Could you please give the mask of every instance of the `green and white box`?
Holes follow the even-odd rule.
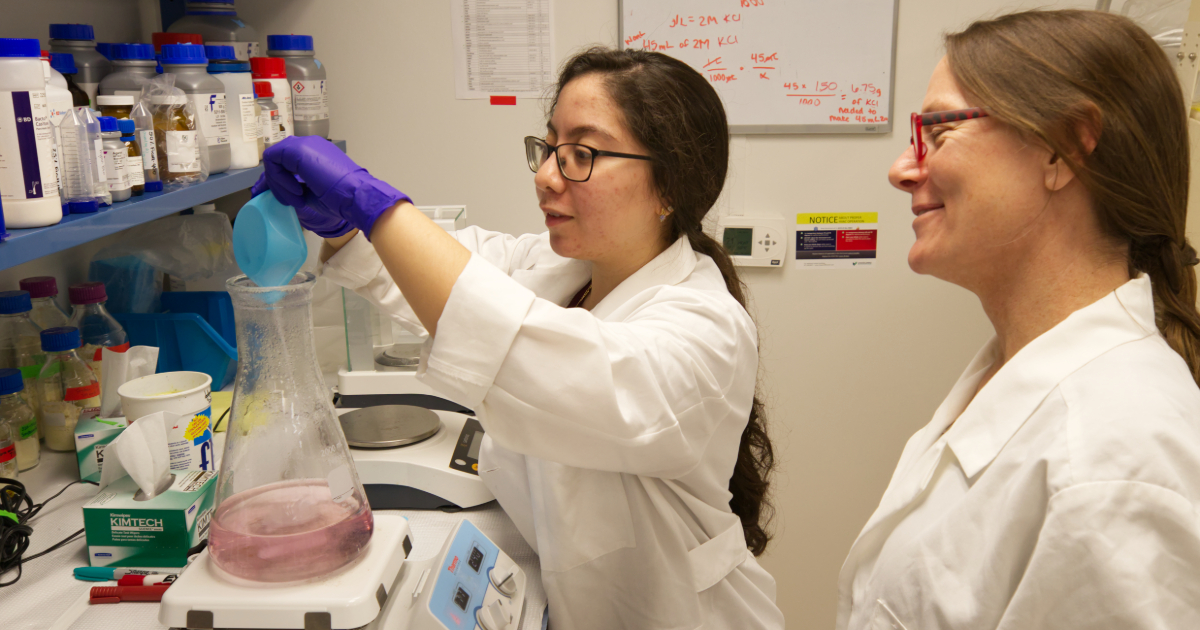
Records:
[[[85,481],[100,483],[104,449],[128,426],[124,418],[117,418],[92,418],[79,421],[75,429],[75,442],[80,478]]]
[[[83,507],[90,566],[137,567],[182,567],[186,565],[187,551],[207,538],[215,504],[216,473],[209,471],[175,471],[173,481],[167,490],[149,500],[143,499],[144,495],[128,475],[109,485]]]

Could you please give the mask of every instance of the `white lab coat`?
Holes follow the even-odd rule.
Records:
[[[783,617],[775,603],[775,582],[748,552],[738,517],[730,511],[728,485],[751,406],[758,364],[756,326],[728,292],[716,265],[682,238],[616,288],[591,311],[562,308],[590,279],[590,264],[556,256],[546,234],[514,237],[471,227],[453,234],[473,255],[454,286],[438,325],[436,338],[425,345],[418,376],[445,397],[475,411],[486,433],[479,459],[481,477],[529,543],[538,552],[554,630],[635,628],[644,629],[734,629],[783,628]],[[327,261],[322,273],[379,305],[410,331],[424,332],[372,248],[360,235]]]
[[[1181,357],[1172,351],[1156,328],[1150,280],[1145,274],[1077,312],[1021,349],[971,400],[983,374],[997,357],[994,339],[976,356],[928,425],[910,438],[882,500],[851,549],[840,575],[837,629],[982,629],[1200,629],[1200,392]]]

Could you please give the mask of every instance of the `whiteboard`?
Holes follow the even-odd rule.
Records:
[[[662,52],[684,61],[708,78],[722,98],[732,134],[816,133],[886,133],[891,131],[897,0],[619,0],[621,46]]]

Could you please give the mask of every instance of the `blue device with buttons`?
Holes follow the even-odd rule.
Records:
[[[469,521],[464,519],[452,530],[440,554],[427,561],[407,562],[377,622],[368,627],[372,630],[515,630],[520,626],[523,611],[526,576],[516,563]]]

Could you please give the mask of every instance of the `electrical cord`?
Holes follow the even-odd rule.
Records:
[[[28,523],[39,513],[44,506],[67,490],[71,486],[80,483],[94,483],[80,480],[69,483],[52,496],[40,503],[35,504],[27,492],[24,484],[14,479],[0,477],[0,576],[14,569],[18,570],[16,577],[9,581],[0,583],[0,587],[9,586],[18,582],[22,574],[22,564],[52,552],[78,539],[86,530],[81,529],[48,548],[31,556],[23,557],[34,529]]]

